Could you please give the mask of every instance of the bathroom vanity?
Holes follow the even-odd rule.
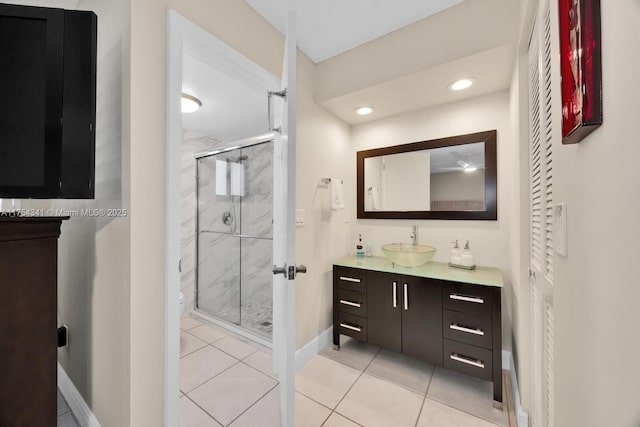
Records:
[[[418,267],[404,267],[394,264],[385,257],[348,257],[334,263],[333,272],[333,344],[339,350],[341,334],[431,363],[493,382],[494,406],[502,408],[501,295],[503,284],[501,272],[497,268],[479,267],[472,271],[451,268],[446,263],[430,262]]]
[[[0,426],[52,426],[56,424],[57,392],[57,245],[62,221],[69,217],[23,217],[0,215],[0,291],[2,295],[0,306],[0,398],[2,405],[0,412]]]

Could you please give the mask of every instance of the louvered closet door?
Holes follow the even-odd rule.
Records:
[[[533,426],[553,426],[553,259],[554,255],[553,234],[553,146],[555,141],[559,136],[559,125],[555,106],[559,98],[552,77],[558,70],[557,64],[552,61],[553,52],[557,52],[557,30],[557,16],[551,12],[549,0],[543,0],[533,29],[528,53],[529,59],[529,118],[530,140],[530,265],[532,345],[533,405],[531,417]]]

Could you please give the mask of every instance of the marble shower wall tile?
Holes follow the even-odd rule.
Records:
[[[241,216],[242,234],[253,237],[272,238],[273,220],[272,212],[273,208],[273,143],[266,143],[242,149],[242,156],[247,158],[243,162],[245,173],[245,195],[241,201],[242,212]]]
[[[181,243],[181,290],[184,294],[185,300],[185,306],[188,311],[194,307],[195,269],[195,230],[196,198],[195,194],[196,184],[196,161],[194,157],[194,153],[210,150],[220,146],[220,141],[204,136],[189,136],[185,134],[183,138],[181,166]]]

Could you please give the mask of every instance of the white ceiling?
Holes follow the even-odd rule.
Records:
[[[315,58],[308,50],[313,44],[328,49],[323,55],[333,55],[359,40],[374,39],[316,64],[313,81],[315,101],[348,124],[357,124],[509,89],[514,64],[519,25],[521,0],[390,1],[386,0],[298,0],[298,17],[299,47]],[[247,87],[231,75],[192,57],[186,57],[183,78],[184,91],[200,98],[204,105],[200,111],[183,117],[184,128],[226,142],[265,132],[266,126],[266,96]],[[245,0],[275,27],[282,26],[283,7],[289,0]],[[477,83],[470,89],[459,92],[448,91],[448,84],[461,77],[473,77]],[[363,105],[375,106],[374,114],[359,117],[354,108]],[[427,10],[425,4],[442,11],[424,19],[418,17]],[[402,29],[398,27],[408,16],[412,17]],[[382,11],[388,11],[390,25]],[[332,29],[329,35],[323,29]]]
[[[462,170],[462,166],[457,161],[462,161],[467,163],[471,166],[481,169],[485,168],[484,153],[484,142],[474,143],[456,146],[444,147],[428,150],[430,154],[430,159],[431,173],[458,172]]]
[[[298,0],[295,4],[297,23],[299,48],[316,63],[323,61],[437,13],[463,2],[464,0],[347,0]],[[286,33],[287,12],[291,4],[291,0],[245,0],[253,8],[283,34]]]
[[[266,92],[256,90],[219,69],[189,55],[185,54],[183,60],[183,92],[196,97],[202,101],[202,107],[194,113],[182,113],[183,128],[197,134],[202,134],[226,142],[230,142],[267,132],[267,124],[266,107],[267,99]]]

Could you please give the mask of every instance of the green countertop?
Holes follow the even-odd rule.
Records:
[[[361,257],[351,256],[334,261],[334,265],[407,275],[451,281],[479,285],[497,287],[503,287],[503,278],[500,270],[496,268],[479,266],[474,270],[466,270],[450,267],[445,263],[431,261],[417,267],[406,267],[395,265],[385,257]]]

